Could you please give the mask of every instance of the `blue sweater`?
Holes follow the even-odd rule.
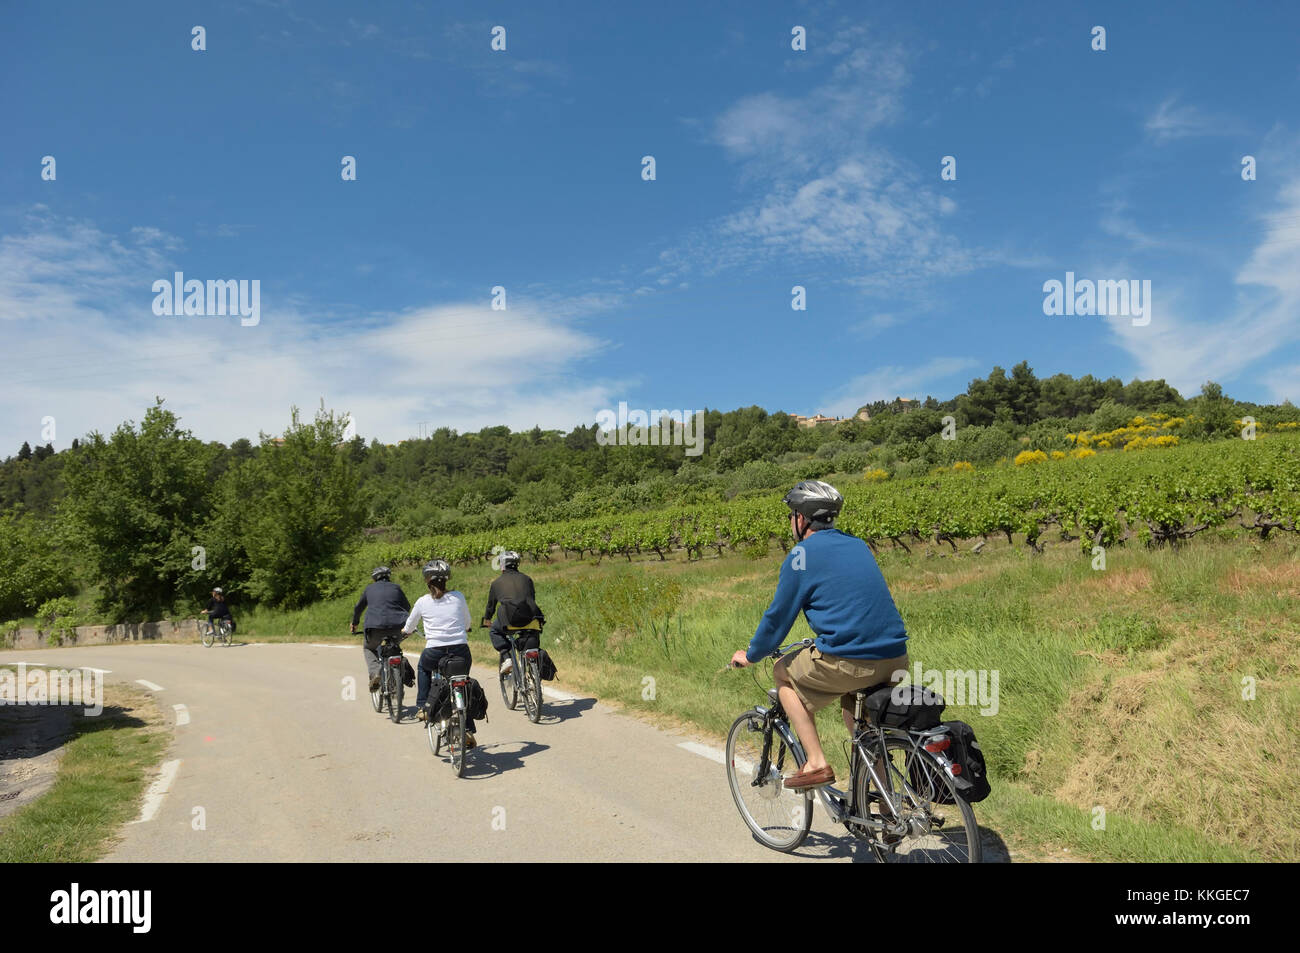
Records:
[[[868,545],[858,538],[833,528],[811,533],[788,554],[781,567],[775,596],[759,625],[745,656],[753,663],[768,655],[784,641],[801,610],[811,628],[817,635],[816,648],[829,655],[857,659],[888,659],[905,655],[907,638],[904,625]]]

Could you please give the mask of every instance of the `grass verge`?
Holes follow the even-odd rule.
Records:
[[[107,852],[121,826],[135,817],[148,778],[160,761],[171,737],[166,721],[150,694],[121,684],[105,684],[104,710],[97,716],[78,715],[72,719],[72,735],[67,743],[54,785],[43,796],[0,821],[0,863],[88,862],[97,860]]]

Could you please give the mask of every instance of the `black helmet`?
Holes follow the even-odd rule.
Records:
[[[373,570],[371,574],[374,581],[386,580],[390,579],[390,571],[389,567],[381,565]]]
[[[445,582],[450,579],[451,571],[450,565],[444,560],[435,558],[426,563],[422,569],[423,576],[426,584],[435,579]]]
[[[516,568],[520,565],[521,558],[520,553],[513,551],[505,551],[500,556],[500,564],[502,569],[511,568]]]
[[[801,514],[812,524],[832,524],[843,506],[843,497],[833,486],[822,481],[809,480],[801,482],[786,494],[782,501],[795,513]]]

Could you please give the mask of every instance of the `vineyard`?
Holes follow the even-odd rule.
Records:
[[[1113,452],[977,470],[960,470],[909,480],[858,483],[844,486],[845,506],[838,527],[867,541],[876,550],[883,546],[909,550],[916,543],[947,544],[956,552],[958,542],[971,542],[977,552],[990,537],[1022,542],[1036,553],[1053,541],[1078,544],[1084,552],[1134,539],[1149,546],[1177,545],[1211,528],[1237,525],[1265,540],[1273,531],[1300,532],[1300,439],[1272,434],[1267,440],[1240,440],[1180,446],[1135,453]],[[759,497],[647,512],[611,513],[583,519],[448,536],[428,536],[400,543],[371,543],[364,556],[394,565],[422,563],[434,554],[461,563],[490,558],[497,547],[514,549],[538,559],[626,557],[685,553],[688,560],[729,551],[764,552],[773,540],[785,551],[791,543],[786,511],[775,492]]]

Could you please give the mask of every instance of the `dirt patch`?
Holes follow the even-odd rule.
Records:
[[[988,570],[962,570],[946,573],[937,573],[924,570],[918,573],[910,573],[904,578],[899,578],[890,584],[891,590],[897,592],[929,592],[950,590],[978,580],[987,580],[989,576]]]
[[[1235,595],[1270,594],[1279,597],[1300,597],[1300,563],[1285,563],[1271,566],[1266,565],[1238,568],[1229,571],[1223,578],[1223,588]]]

